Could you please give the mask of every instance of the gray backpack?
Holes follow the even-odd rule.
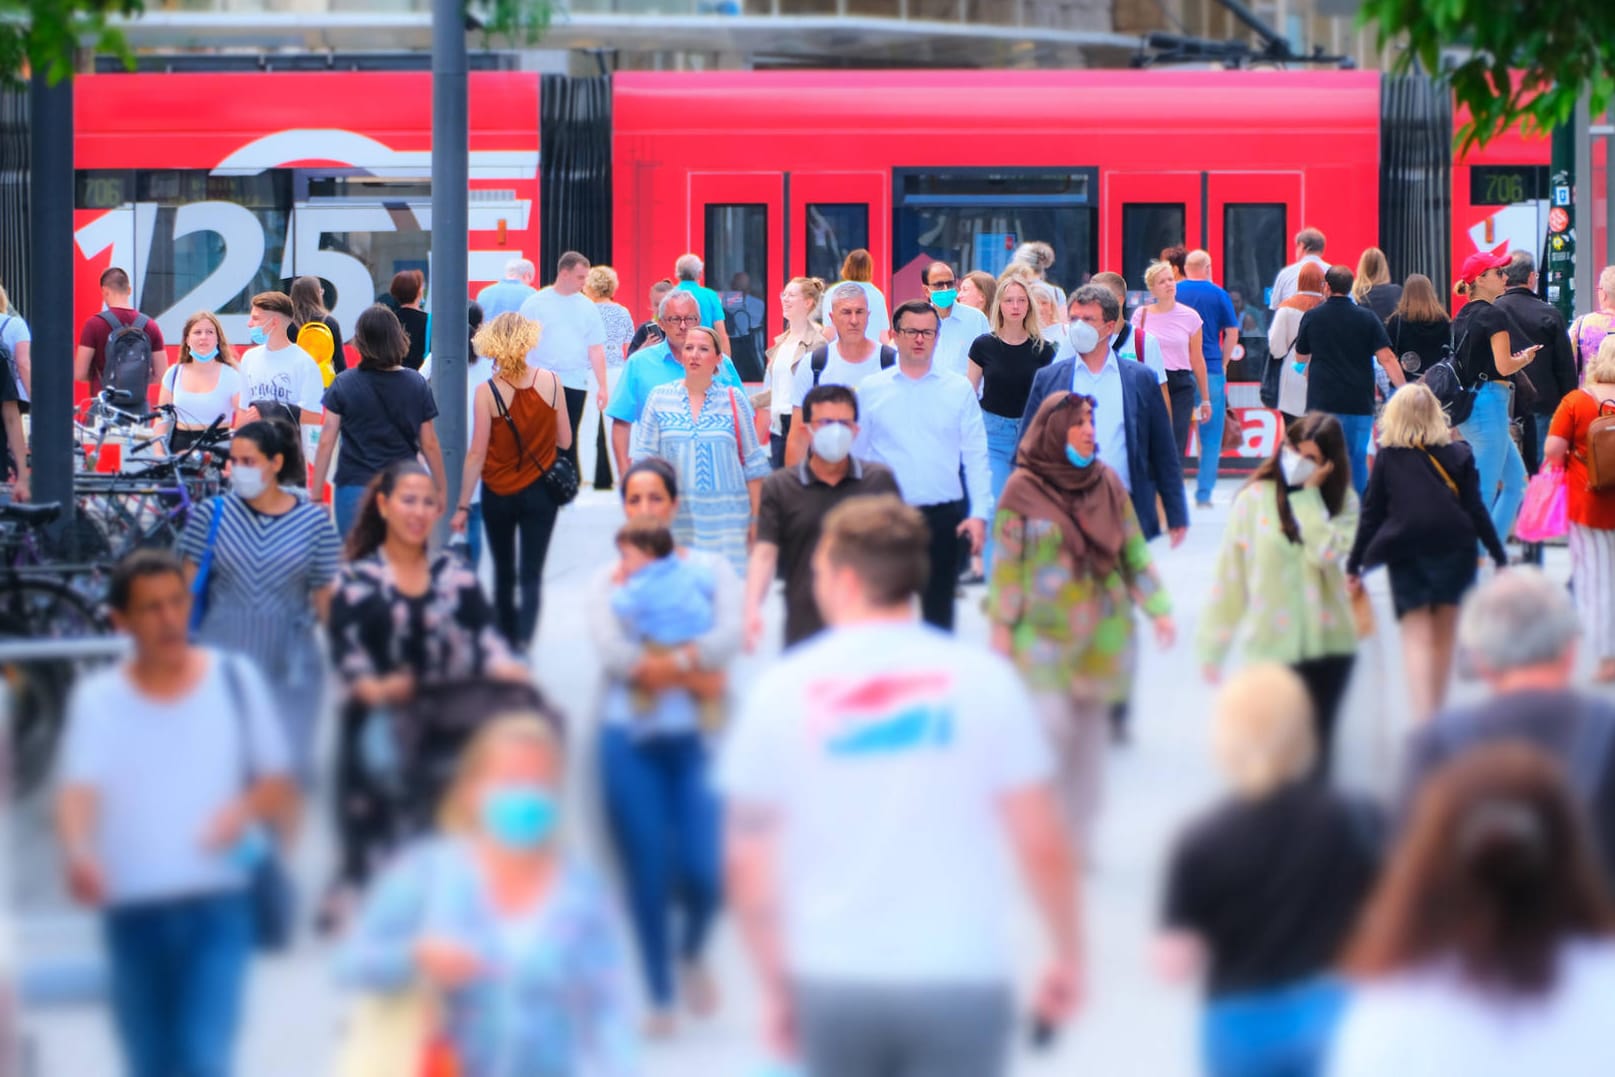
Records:
[[[100,315],[112,328],[105,347],[103,381],[106,388],[119,392],[131,393],[136,402],[145,402],[155,367],[152,346],[145,329],[150,322],[146,316],[138,313],[134,322],[126,326],[111,310],[103,310]]]

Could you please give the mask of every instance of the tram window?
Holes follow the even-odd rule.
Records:
[[[1131,291],[1145,291],[1144,273],[1150,264],[1159,259],[1161,250],[1185,242],[1186,208],[1183,203],[1133,203],[1122,206],[1122,230],[1123,274]]]
[[[743,381],[762,381],[764,366],[768,277],[768,210],[765,204],[715,204],[705,207],[705,273],[707,286],[718,292],[725,310],[725,326],[731,341],[731,357]]]
[[[1290,235],[1286,220],[1286,206],[1282,203],[1231,203],[1224,206],[1224,248],[1221,267],[1224,288],[1232,295],[1237,294],[1242,305],[1241,336],[1257,335],[1265,332],[1266,290],[1286,263]]]
[[[869,213],[867,203],[813,203],[806,206],[805,264],[807,276],[832,282],[840,279],[842,265],[849,251],[869,247]]]
[[[937,259],[948,263],[961,273],[979,269],[996,275],[1004,269],[1019,243],[1038,239],[1051,244],[1056,259],[1046,278],[1069,291],[1085,283],[1096,269],[1095,209],[1083,206],[1065,205],[1000,206],[990,205],[956,206],[905,206],[898,210],[893,278],[914,271],[913,284],[918,285],[917,269],[908,269]],[[894,302],[910,296],[892,296]]]

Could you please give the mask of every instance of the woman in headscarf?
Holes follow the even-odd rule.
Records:
[[[1085,849],[1099,802],[1102,763],[1110,705],[1124,698],[1129,688],[1135,604],[1153,619],[1159,645],[1169,648],[1175,636],[1168,597],[1161,585],[1128,494],[1115,470],[1097,460],[1093,398],[1060,391],[1049,395],[1032,418],[1019,445],[1015,467],[997,503],[987,605],[994,649],[1016,662],[1034,695],[1059,755],[1059,789],[1073,838]]]
[[[1279,409],[1292,423],[1306,413],[1307,382],[1305,374],[1296,370],[1294,364],[1294,346],[1302,316],[1323,302],[1324,268],[1308,262],[1303,265],[1298,278],[1297,292],[1282,302],[1276,312],[1268,332],[1270,362],[1281,363]]]

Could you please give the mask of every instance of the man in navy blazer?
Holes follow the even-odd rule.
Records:
[[[1164,505],[1172,547],[1181,544],[1188,528],[1188,512],[1180,459],[1156,373],[1140,361],[1119,358],[1112,345],[1119,329],[1125,329],[1117,296],[1102,285],[1085,285],[1070,295],[1069,308],[1072,323],[1083,322],[1095,329],[1097,340],[1090,352],[1051,364],[1036,375],[1021,423],[1022,432],[1047,396],[1058,390],[1073,391],[1096,398],[1095,419],[1100,458],[1117,471],[1128,489],[1144,535],[1151,540],[1160,534],[1156,503],[1158,493]],[[1120,421],[1115,418],[1119,401]]]

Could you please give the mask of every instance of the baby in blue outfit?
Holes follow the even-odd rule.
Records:
[[[705,565],[677,556],[670,529],[647,519],[630,520],[615,536],[621,559],[621,584],[612,592],[611,608],[626,631],[641,642],[649,654],[674,653],[711,630],[714,623],[715,578]],[[702,724],[711,727],[717,719],[720,693],[692,692],[699,704]],[[659,696],[636,688],[631,694],[636,712],[644,716],[658,706]],[[676,690],[660,694],[660,701],[670,704],[684,692]]]

